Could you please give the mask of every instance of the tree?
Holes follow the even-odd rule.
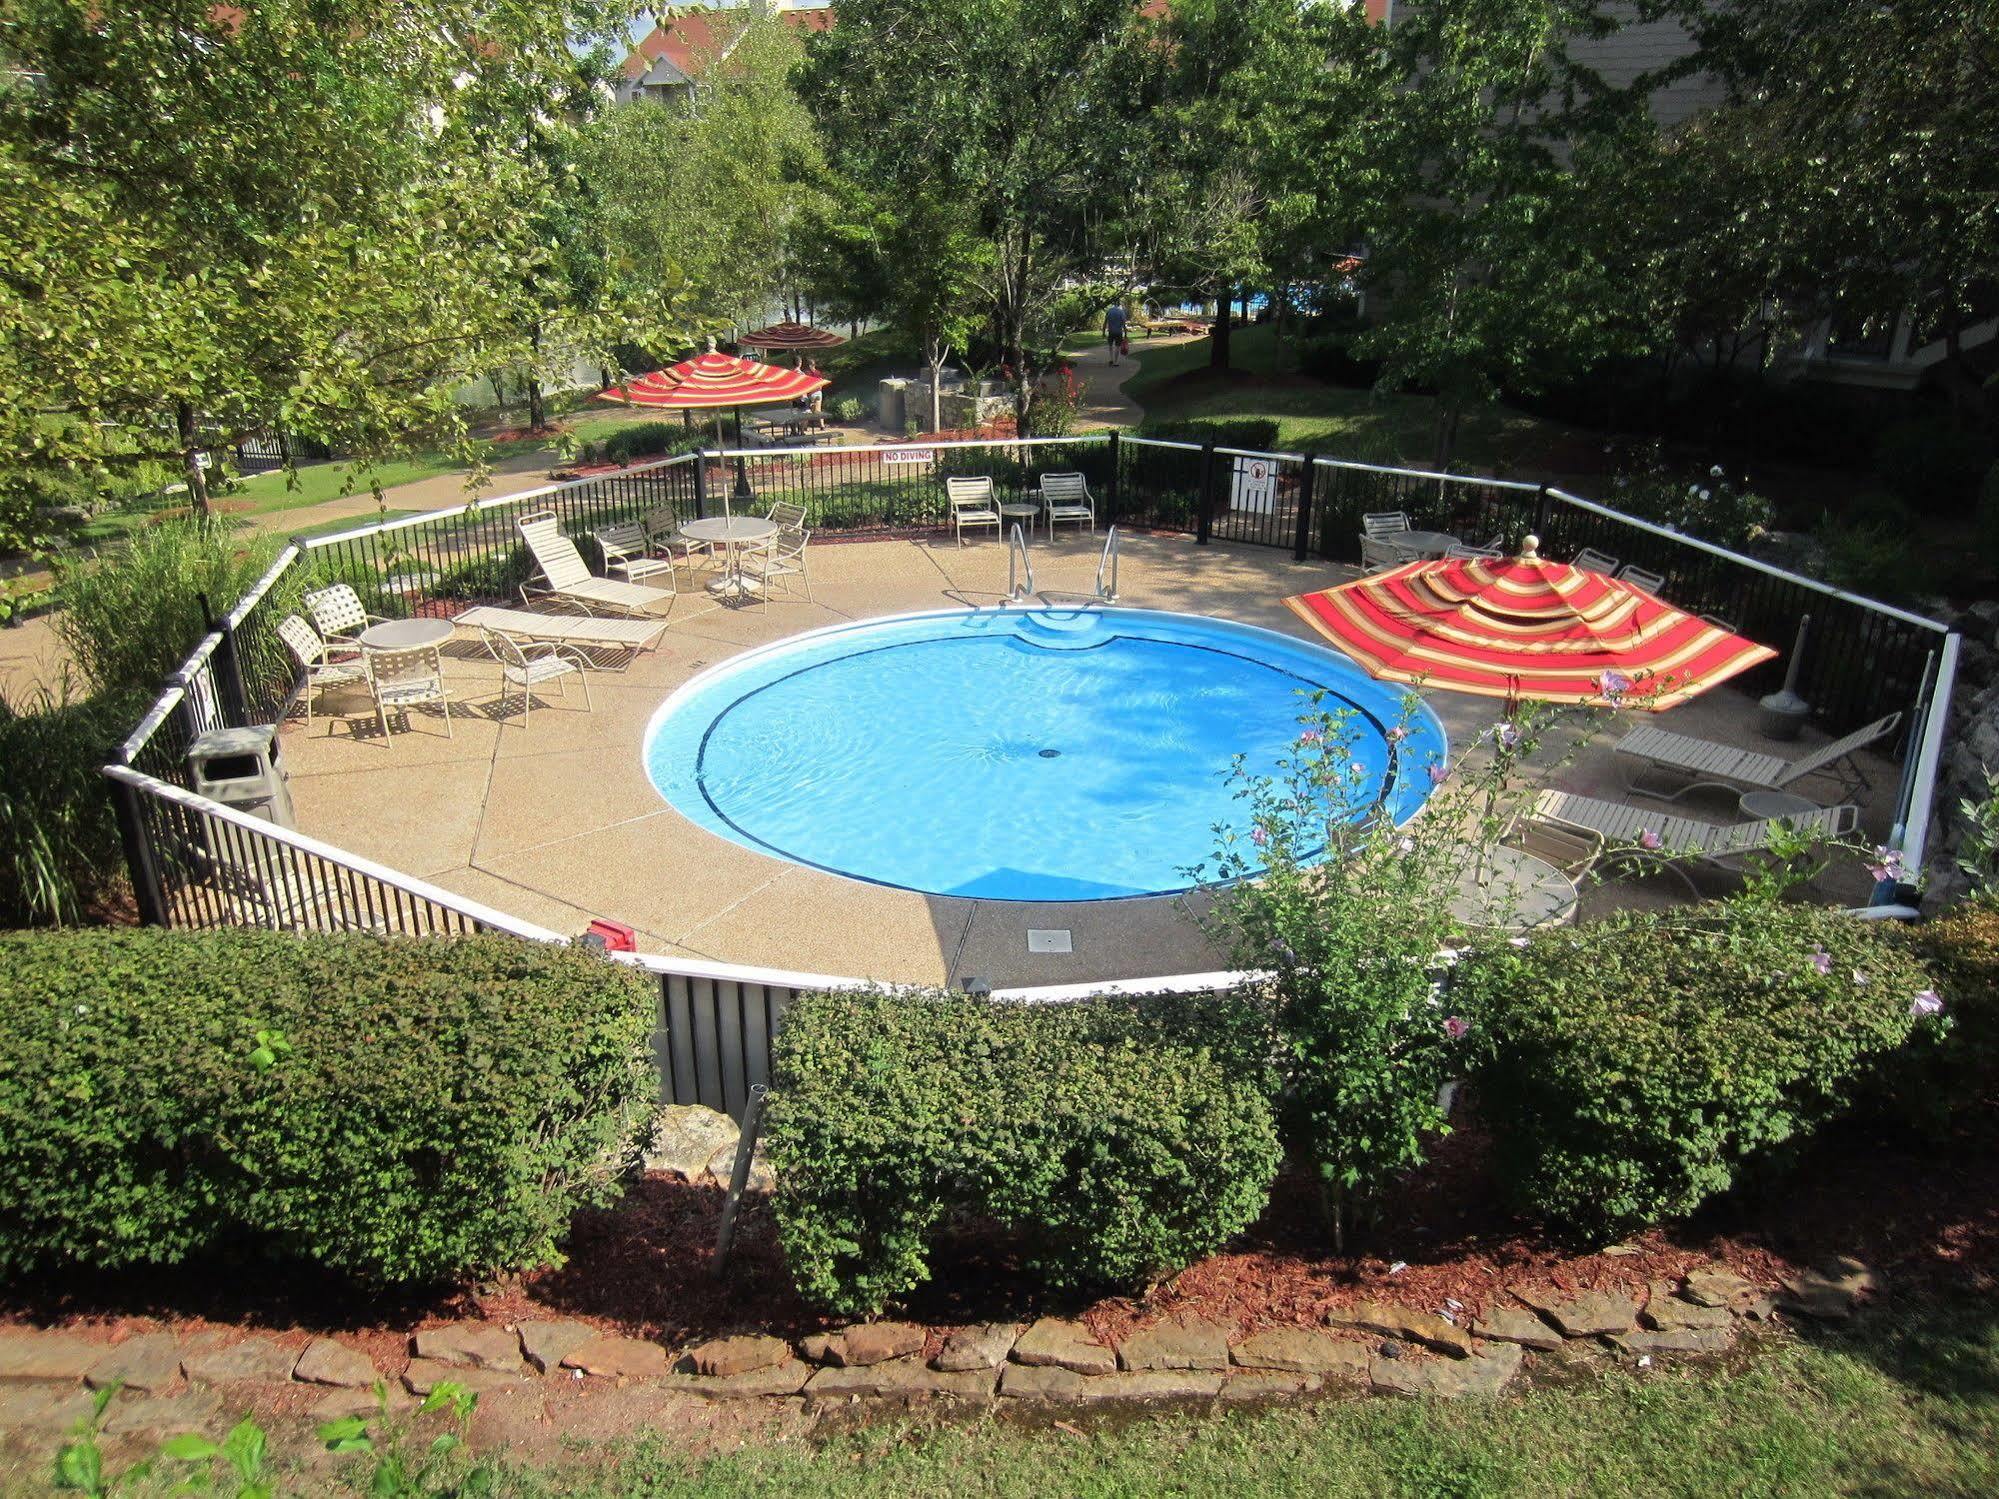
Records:
[[[909,204],[953,205],[981,246],[980,302],[1013,376],[1017,419],[1028,430],[1033,399],[1035,342],[1072,331],[1047,324],[1067,280],[1087,276],[1106,262],[1125,239],[1122,223],[1149,182],[1153,140],[1146,127],[1146,110],[1158,100],[1158,34],[1137,0],[846,0],[836,26],[811,40],[802,87],[842,170],[898,213]]]
[[[0,284],[0,437],[23,464],[178,462],[196,505],[205,505],[204,455],[270,423],[374,457],[422,434],[465,437],[451,392],[468,377],[515,360],[532,317],[534,270],[549,253],[536,232],[547,176],[529,146],[577,69],[568,42],[617,18],[613,7],[588,0],[503,8],[450,0],[415,9],[368,0],[273,0],[243,8],[186,0],[110,8],[90,0],[19,0],[0,23],[0,50],[22,71],[0,97],[0,229],[11,249]]]

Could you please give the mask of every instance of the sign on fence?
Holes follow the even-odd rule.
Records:
[[[1231,509],[1269,514],[1274,508],[1276,474],[1274,461],[1265,458],[1239,456],[1234,459]]]
[[[936,449],[916,447],[915,448],[889,448],[884,451],[882,459],[885,466],[910,465],[929,465],[936,461]]]

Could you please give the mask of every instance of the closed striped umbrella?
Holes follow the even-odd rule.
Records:
[[[1536,538],[1528,537],[1520,557],[1419,561],[1327,590],[1285,600],[1298,616],[1363,665],[1373,677],[1495,697],[1577,703],[1616,700],[1660,712],[1776,656],[1775,651],[1673,607],[1631,583],[1541,559]]]
[[[600,392],[600,399],[659,409],[721,409],[786,403],[826,387],[831,382],[823,375],[768,364],[755,360],[711,350]]]

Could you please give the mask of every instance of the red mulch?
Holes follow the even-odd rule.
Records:
[[[1605,1253],[1577,1253],[1503,1210],[1490,1179],[1488,1140],[1473,1120],[1443,1142],[1350,1257],[1332,1254],[1310,1175],[1287,1169],[1261,1222],[1237,1245],[1192,1267],[1145,1299],[1113,1297],[1082,1305],[1045,1296],[998,1235],[968,1224],[937,1245],[933,1278],[898,1311],[933,1328],[1054,1311],[1079,1313],[1099,1335],[1114,1339],[1167,1315],[1197,1314],[1245,1332],[1260,1325],[1321,1325],[1328,1309],[1373,1298],[1436,1311],[1454,1301],[1476,1314],[1511,1287],[1534,1285],[1572,1290],[1634,1288],[1717,1260],[1766,1285],[1793,1268],[1839,1252],[1859,1255],[1901,1288],[1951,1285],[1989,1294],[1999,1283],[1999,1150],[1930,1150],[1849,1130],[1830,1135],[1788,1182],[1759,1194],[1741,1191],[1688,1225],[1646,1233]],[[656,1173],[635,1184],[618,1207],[578,1217],[565,1266],[502,1285],[387,1294],[367,1292],[321,1272],[242,1262],[17,1282],[0,1290],[0,1323],[61,1324],[110,1341],[155,1326],[276,1331],[292,1340],[333,1332],[393,1370],[416,1329],[475,1316],[504,1323],[564,1316],[674,1345],[752,1328],[794,1337],[828,1326],[791,1291],[767,1207],[753,1206],[740,1221],[737,1256],[725,1277],[712,1275],[712,1247],[724,1192]]]
[[[561,423],[550,423],[539,426],[502,429],[485,435],[487,440],[494,442],[510,442],[532,440],[545,440],[558,437],[567,430],[566,425]]]

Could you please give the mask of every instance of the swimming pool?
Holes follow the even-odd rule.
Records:
[[[642,754],[652,783],[675,809],[709,831],[766,854],[860,880],[937,895],[1000,900],[1066,902],[1169,894],[1189,887],[1187,869],[1212,858],[1217,823],[1243,830],[1247,819],[1224,780],[1234,754],[1266,772],[1294,741],[1310,689],[1326,689],[1326,708],[1354,707],[1370,727],[1356,753],[1401,819],[1413,814],[1430,789],[1425,769],[1446,750],[1442,724],[1424,707],[1400,747],[1387,742],[1405,689],[1375,682],[1344,656],[1269,630],[1209,618],[1123,608],[968,610],[903,616],[814,631],[739,656],[694,678],[666,700],[649,725]]]

